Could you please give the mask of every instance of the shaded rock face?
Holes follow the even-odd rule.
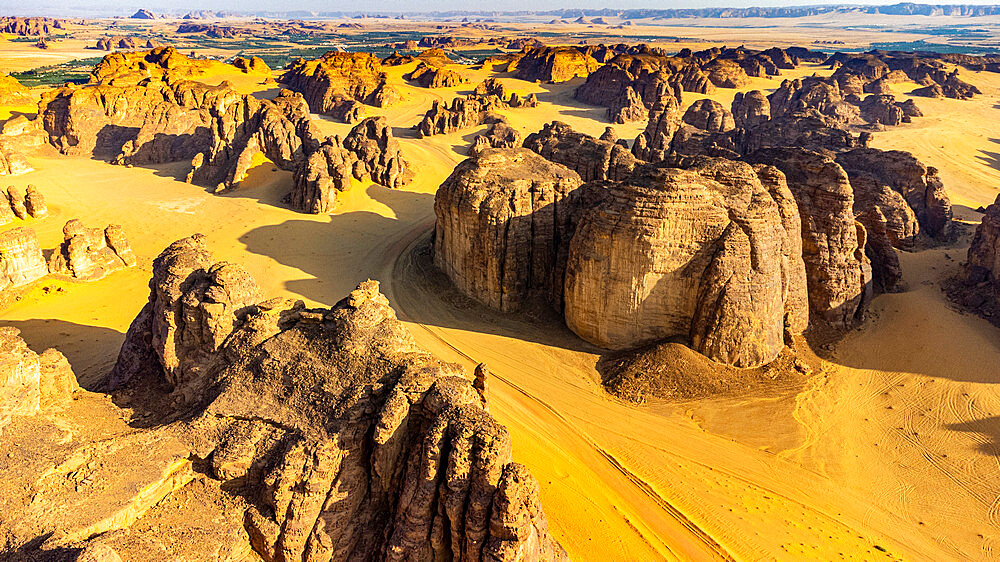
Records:
[[[312,111],[342,118],[349,114],[354,101],[377,107],[385,107],[399,101],[399,93],[386,83],[386,76],[382,69],[381,60],[369,53],[347,53],[330,51],[318,59],[293,61],[279,80],[293,91],[302,93]]]
[[[718,58],[703,67],[703,71],[706,72],[709,79],[715,87],[730,88],[739,88],[750,83],[750,81],[745,70],[739,64],[734,61]]]
[[[688,170],[650,166],[641,168],[629,180],[611,185],[603,203],[584,213],[570,246],[565,283],[565,313],[567,325],[582,338],[602,347],[616,349],[630,348],[676,336],[688,338],[694,349],[715,360],[742,368],[771,362],[784,346],[784,331],[800,333],[808,323],[804,266],[798,251],[799,219],[792,196],[778,171],[721,159],[707,159]]]
[[[578,200],[585,200],[579,175],[563,165],[551,162],[526,149],[487,149],[477,156],[461,163],[440,187],[435,198],[435,215],[434,262],[452,281],[459,290],[491,308],[505,312],[518,311],[535,297],[560,309],[562,305],[562,282],[568,244],[575,228]]]
[[[597,180],[622,180],[628,177],[638,162],[628,149],[614,142],[595,138],[575,131],[567,124],[559,121],[555,121],[545,125],[541,131],[529,135],[524,142],[524,147],[536,152],[548,160],[564,165],[578,173],[583,181],[587,182]]]
[[[766,149],[747,155],[749,161],[773,166],[782,171],[799,210],[802,228],[802,255],[805,264],[810,310],[836,327],[851,327],[858,322],[870,299],[872,276],[871,266],[865,254],[866,232],[863,226],[855,220],[853,190],[847,174],[831,157],[804,149],[791,147]]]
[[[136,265],[136,259],[120,225],[110,225],[104,230],[97,228],[86,228],[78,218],[67,222],[63,229],[64,240],[58,251],[51,256],[48,267],[50,272],[63,274],[85,280],[94,280],[102,278],[111,272]]]
[[[1000,195],[994,203],[986,207],[984,215],[981,222],[977,227],[968,252],[967,266],[967,279],[973,284],[988,281],[992,284],[994,292],[1000,289]]]
[[[423,137],[438,134],[444,134],[486,123],[495,122],[501,119],[494,111],[502,109],[536,107],[538,102],[535,93],[523,98],[507,90],[499,80],[490,78],[478,85],[472,94],[462,97],[454,98],[450,106],[444,101],[435,101],[420,122],[415,127],[419,136]]]
[[[244,316],[248,307],[261,299],[260,290],[252,276],[239,265],[225,262],[216,262],[205,246],[203,236],[197,235],[173,243],[154,260],[149,301],[129,327],[124,344],[109,378],[112,387],[121,386],[134,376],[147,374],[150,369],[161,379],[186,396],[195,396],[204,389],[206,372],[218,357],[214,355]]]
[[[219,309],[212,316],[229,335],[220,340],[190,340],[186,334],[204,323],[183,327],[145,308],[129,331],[111,382],[137,381],[138,358],[151,358],[156,369],[165,374],[176,372],[176,365],[201,365],[197,371],[186,371],[201,381],[200,392],[174,392],[193,408],[194,415],[183,424],[196,455],[207,460],[208,475],[249,502],[244,521],[252,549],[265,560],[320,559],[373,559],[564,560],[567,555],[549,533],[535,481],[524,467],[513,462],[508,432],[487,413],[480,394],[457,365],[442,362],[417,346],[373,281],[367,281],[330,309],[305,309],[302,303],[277,298],[246,307]],[[200,295],[205,272],[219,269],[197,237],[176,242],[155,261],[149,309],[165,295],[173,295],[187,306],[192,292]],[[162,346],[164,331],[184,340],[185,345]],[[210,285],[211,292],[231,295],[232,284]],[[146,323],[152,338],[135,327]]]
[[[771,119],[770,101],[760,90],[752,90],[745,93],[740,92],[735,95],[732,107],[732,113],[734,120],[734,126],[743,128],[753,127]]]
[[[428,88],[433,88],[452,87],[457,86],[467,81],[463,75],[455,70],[433,66],[422,62],[411,72],[404,76],[409,80],[414,81],[423,87]]]
[[[392,135],[391,128],[384,116],[367,118],[352,129],[343,142],[344,148],[353,154],[357,161],[355,168],[355,176],[358,180],[369,176],[373,182],[392,188],[400,187],[410,182],[414,174],[409,164],[402,156],[398,142]]]
[[[711,132],[725,132],[734,129],[736,125],[732,113],[721,104],[713,100],[703,99],[695,102],[687,109],[682,118],[683,121],[697,128]]]
[[[19,335],[21,331],[12,327],[0,327],[0,435],[12,416],[28,416],[35,415],[41,411],[64,408],[72,399],[72,394],[80,387],[65,357],[54,349],[48,349],[40,355],[31,350]]]
[[[540,47],[525,47],[518,58],[510,62],[506,69],[507,72],[513,72],[516,77],[524,80],[551,83],[565,82],[575,77],[585,77],[599,68],[600,63],[587,53],[575,47],[555,46],[544,46]]]
[[[784,80],[778,89],[768,96],[772,118],[800,114],[820,116],[837,123],[847,123],[859,118],[860,112],[857,106],[845,100],[839,84],[836,80],[812,76],[802,79]]]
[[[873,94],[866,97],[860,105],[860,116],[869,123],[892,126],[911,122],[911,116],[923,115],[910,99],[906,106],[901,102],[896,102],[894,95],[878,94]]]
[[[909,153],[901,151],[885,151],[868,148],[859,148],[836,155],[837,162],[847,171],[853,184],[855,177],[867,177],[901,195],[916,217],[922,231],[931,237],[939,240],[946,239],[950,234],[953,215],[950,203],[936,169],[923,164]],[[893,244],[904,244],[912,239],[904,233],[917,230],[913,228],[902,229],[894,228],[897,234]]]
[[[0,291],[19,287],[30,283],[45,276],[48,271],[35,231],[25,227],[17,227],[0,232]]]
[[[652,162],[664,160],[669,152],[675,135],[683,124],[678,102],[673,97],[663,97],[650,112],[646,128],[636,139],[632,147],[632,152],[638,159]]]

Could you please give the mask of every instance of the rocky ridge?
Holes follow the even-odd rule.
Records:
[[[99,468],[115,461],[117,455],[146,450],[127,472],[103,473],[101,489],[77,485],[77,497],[87,498],[88,517],[106,517],[107,525],[79,527],[73,518],[54,518],[27,505],[42,490],[52,497],[46,478],[27,478],[28,491],[8,500],[25,515],[17,521],[0,520],[0,533],[10,551],[31,556],[55,552],[96,553],[129,559],[186,554],[183,536],[200,528],[197,549],[277,560],[307,557],[379,559],[564,560],[565,552],[551,536],[538,497],[538,485],[525,467],[513,462],[509,433],[489,415],[484,373],[474,384],[458,365],[442,362],[416,345],[372,280],[329,309],[308,309],[300,302],[280,298],[261,301],[255,281],[238,265],[215,261],[199,234],[173,243],[154,261],[149,302],[133,322],[106,386],[121,397],[161,399],[155,418],[118,441],[118,448],[97,448],[71,440],[61,448]],[[37,380],[51,403],[63,403],[73,390],[67,363],[61,371],[30,368],[36,361],[14,330],[0,331],[0,406],[13,410],[10,388]],[[190,506],[185,519],[157,532],[179,540],[159,542],[151,551],[132,528],[177,496]],[[8,425],[18,431],[57,418],[19,406]],[[204,484],[187,486],[194,478],[192,463],[204,470]],[[25,463],[21,470],[36,470],[29,457],[5,461]],[[73,399],[91,400],[92,392],[75,392]],[[122,500],[132,503],[129,511],[121,511]],[[10,377],[10,370],[29,376]]]

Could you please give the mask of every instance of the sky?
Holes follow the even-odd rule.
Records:
[[[663,0],[340,0],[334,2],[323,0],[149,0],[144,4],[139,0],[36,0],[29,2],[22,0],[0,0],[0,15],[61,15],[65,17],[108,15],[130,15],[141,7],[156,12],[171,12],[204,9],[242,12],[331,11],[381,13],[420,12],[461,10],[466,11],[512,11],[527,10],[540,11],[565,8],[612,9],[646,8],[659,9],[713,7],[788,6],[833,4],[841,2],[804,2],[800,0],[762,0],[752,1],[730,0],[675,0],[667,2]],[[920,3],[983,4],[996,4],[997,0],[944,1]],[[842,2],[853,4],[893,4],[899,0],[874,0],[876,1]]]

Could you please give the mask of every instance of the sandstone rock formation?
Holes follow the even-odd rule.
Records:
[[[652,166],[639,168],[631,179],[610,186],[604,202],[584,214],[571,243],[566,271],[564,302],[567,326],[583,338],[602,347],[616,349],[629,348],[675,336],[689,338],[692,348],[713,359],[736,367],[752,367],[772,361],[784,346],[784,332],[801,333],[808,323],[804,267],[800,255],[800,221],[792,195],[779,172],[722,159],[707,159],[688,170]]]
[[[734,99],[731,112],[734,119],[734,126],[743,128],[753,127],[771,119],[770,101],[760,90],[752,90],[745,93],[741,92],[736,93]]]
[[[494,112],[499,109],[526,107],[535,107],[538,102],[534,93],[524,99],[513,92],[509,93],[500,81],[491,78],[478,85],[472,94],[462,97],[454,98],[450,106],[445,102],[435,101],[420,122],[415,127],[420,137],[447,133],[485,123],[492,123],[502,119]]]
[[[516,148],[522,145],[521,134],[504,120],[498,120],[490,125],[485,134],[478,135],[474,140],[472,145],[469,150],[469,156],[473,156],[477,155],[487,148]]]
[[[30,350],[21,337],[18,329],[11,327],[0,327],[0,436],[12,416],[32,416],[40,411],[65,407],[72,399],[72,395],[79,387],[76,378],[64,356],[55,349],[48,349],[40,355]]]
[[[446,273],[459,290],[492,308],[505,312],[517,311],[534,299],[561,307],[562,283],[568,242],[574,230],[578,199],[585,199],[579,175],[561,164],[553,163],[526,149],[489,149],[461,163],[441,186],[435,197],[436,224],[434,246],[434,263]]]
[[[265,62],[264,60],[257,56],[252,56],[248,58],[238,56],[233,60],[232,65],[246,73],[261,73],[270,74],[271,70]]]
[[[524,142],[524,147],[536,152],[550,161],[565,165],[579,174],[582,180],[586,182],[597,180],[612,180],[621,181],[628,177],[637,164],[635,157],[624,147],[614,142],[599,139],[574,131],[568,124],[558,121],[554,121],[545,125],[541,131],[529,135]]]
[[[34,99],[29,90],[24,86],[18,82],[16,78],[4,74],[0,74],[0,105],[5,106],[21,106],[34,103]]]
[[[18,175],[34,170],[26,159],[23,154],[11,148],[7,148],[2,144],[0,144],[0,176],[9,175]]]
[[[1000,195],[994,203],[986,207],[981,223],[977,227],[968,252],[966,269],[967,281],[971,284],[985,284],[996,295],[1000,295],[1000,250]]]
[[[16,227],[0,232],[0,291],[18,287],[26,285],[45,276],[48,272],[35,230],[24,227]]]
[[[352,110],[356,102],[379,107],[385,107],[398,101],[399,95],[386,81],[386,76],[382,69],[381,60],[369,53],[348,53],[332,51],[315,60],[297,60],[288,65],[280,81],[293,91],[302,93],[313,112],[330,115],[352,123],[344,117],[357,115]]]
[[[205,465],[206,477],[243,501],[244,544],[265,560],[302,559],[307,556],[335,559],[373,559],[564,560],[566,552],[551,538],[538,498],[537,483],[523,466],[513,463],[509,435],[486,411],[482,395],[457,365],[442,362],[417,346],[378,290],[377,282],[367,281],[331,309],[306,309],[301,303],[279,298],[253,304],[257,287],[241,267],[215,262],[198,235],[174,243],[155,261],[150,300],[130,328],[108,385],[137,391],[160,380],[170,385],[180,412],[192,412],[168,427]]]
[[[344,139],[343,146],[357,158],[354,168],[354,175],[358,180],[368,176],[376,183],[393,188],[400,187],[411,181],[414,173],[407,161],[402,157],[398,141],[392,136],[391,129],[385,117],[369,117],[356,125]]]
[[[726,132],[736,127],[732,113],[721,104],[713,100],[703,99],[695,102],[686,110],[682,118],[683,121],[697,128],[711,132]]]
[[[949,236],[952,218],[951,206],[936,169],[923,164],[909,153],[901,151],[885,151],[868,148],[859,148],[836,155],[837,162],[847,171],[853,184],[855,177],[868,177],[900,194],[914,214],[923,232],[933,238],[944,239]],[[905,243],[908,237],[902,236],[897,242]]]
[[[516,77],[524,80],[551,83],[565,82],[575,77],[586,77],[601,65],[591,56],[577,47],[553,46],[534,47],[526,46],[516,59],[512,60],[506,68],[506,72],[513,72]]]
[[[428,88],[454,87],[468,81],[460,72],[450,69],[433,66],[422,61],[414,70],[405,76],[408,80],[414,81],[423,87]]]
[[[136,38],[124,36],[110,36],[99,38],[96,44],[96,49],[106,51],[137,49],[144,44],[139,42]]]
[[[761,150],[748,156],[748,161],[771,165],[782,171],[787,179],[787,184],[797,204],[802,226],[802,253],[806,271],[810,309],[833,326],[850,327],[858,322],[871,296],[872,271],[869,261],[865,254],[866,232],[863,226],[854,219],[854,193],[847,174],[831,157],[800,148],[788,147]]]
[[[0,18],[0,33],[22,36],[42,36],[55,33],[55,30],[63,29],[63,21],[61,20],[44,17],[13,17],[5,16]]]
[[[50,272],[62,274],[85,280],[94,280],[99,279],[114,271],[136,265],[136,259],[120,225],[110,225],[103,230],[96,228],[86,228],[78,218],[67,222],[63,229],[64,240],[58,251],[51,256],[48,267]]]
[[[128,72],[108,82],[78,88],[66,87],[47,93],[41,107],[41,121],[51,144],[66,154],[94,154],[128,166],[188,160],[192,165],[186,181],[208,186],[219,192],[235,188],[251,169],[269,160],[275,167],[293,172],[295,183],[289,199],[296,208],[308,212],[328,212],[334,208],[337,190],[348,189],[352,172],[360,178],[365,171],[374,181],[396,186],[406,182],[407,170],[388,128],[379,128],[377,138],[361,139],[366,133],[352,132],[357,152],[347,151],[336,137],[325,139],[310,119],[310,109],[303,96],[283,89],[271,101],[241,94],[225,83],[215,86],[175,78],[168,72],[158,81]]]

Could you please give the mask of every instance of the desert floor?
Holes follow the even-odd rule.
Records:
[[[358,184],[342,196],[334,215],[304,215],[281,204],[292,178],[263,162],[232,194],[216,195],[184,182],[185,164],[127,168],[92,159],[65,157],[47,149],[28,158],[37,170],[7,182],[37,185],[49,201],[50,217],[30,222],[47,252],[59,245],[65,220],[81,217],[88,226],[122,223],[140,260],[139,266],[92,283],[45,280],[0,315],[0,324],[16,326],[36,352],[55,346],[68,357],[84,387],[92,387],[111,368],[129,323],[147,299],[151,260],[170,242],[195,232],[205,233],[218,258],[244,264],[269,296],[291,296],[315,305],[332,305],[363,279],[376,279],[422,346],[471,370],[479,361],[489,364],[491,412],[511,430],[515,459],[527,465],[540,482],[542,499],[553,533],[575,560],[836,558],[991,559],[1000,555],[1000,371],[1000,329],[950,306],[939,285],[964,261],[967,236],[952,246],[902,254],[906,291],[876,298],[866,323],[824,353],[806,385],[771,394],[636,406],[605,393],[595,366],[600,354],[555,321],[496,315],[457,298],[426,269],[427,243],[434,222],[433,193],[464,155],[478,129],[417,140],[410,129],[433,101],[466,92],[487,74],[465,70],[474,81],[463,87],[432,91],[404,84],[401,77],[412,65],[391,69],[407,98],[385,111],[418,175],[403,190]],[[972,101],[916,99],[926,116],[875,135],[876,147],[908,150],[939,170],[960,218],[977,221],[976,207],[993,202],[1000,185],[1000,142],[994,127],[1000,112],[1000,75],[962,72],[985,93]],[[557,118],[596,136],[608,125],[603,110],[573,101],[574,83],[547,86],[504,78],[518,92],[539,94],[539,108],[510,110],[507,117],[526,134]],[[622,138],[633,138],[645,124],[615,125]],[[754,79],[753,88],[774,89],[779,79]],[[344,133],[349,126],[323,120],[327,133]],[[720,90],[713,97],[729,106],[735,90]],[[807,65],[785,76],[828,70]],[[262,97],[275,91],[261,84]]]

